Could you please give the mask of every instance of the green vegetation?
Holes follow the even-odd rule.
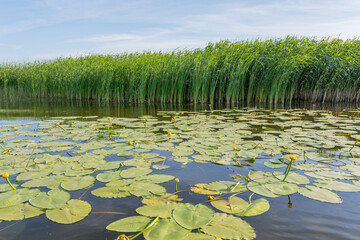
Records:
[[[285,39],[275,39],[234,42],[224,41],[209,44],[205,48],[185,51],[161,52],[127,53],[116,55],[98,55],[75,58],[61,58],[51,61],[22,64],[4,64],[0,66],[0,94],[6,99],[30,98],[35,99],[73,99],[140,103],[147,102],[174,103],[232,103],[242,101],[251,101],[275,103],[294,100],[346,102],[360,101],[360,40],[322,39],[289,37]]]

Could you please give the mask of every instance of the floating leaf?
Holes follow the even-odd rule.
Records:
[[[3,208],[19,204],[20,203],[25,202],[37,196],[40,192],[40,190],[38,189],[16,189],[18,190],[7,191],[9,192],[0,193],[0,208]]]
[[[247,184],[248,191],[249,190],[259,195],[263,195],[262,196],[275,198],[279,196],[279,195],[274,193],[268,189],[265,185],[265,183],[260,183],[252,181]]]
[[[200,204],[195,205],[188,203],[184,204],[182,204],[176,207],[173,212],[173,217],[176,222],[183,227],[189,229],[195,229],[207,224],[211,221],[214,216],[214,211],[210,208],[204,205]]]
[[[214,237],[212,236],[201,233],[191,233],[193,232],[189,233],[183,238],[180,240],[214,240]]]
[[[146,240],[180,240],[190,232],[189,230],[184,228],[177,224],[174,220],[170,219],[162,219],[158,221],[156,225],[150,228],[144,232],[144,236]]]
[[[316,200],[329,203],[341,203],[342,201],[341,197],[337,194],[329,190],[320,188],[315,186],[308,185],[305,187],[300,187],[298,191],[300,194],[306,197]]]
[[[207,234],[211,235],[215,237],[220,237],[226,239],[254,239],[256,236],[254,229],[245,221],[237,217],[223,213],[215,213],[215,215],[211,222],[207,225],[202,227],[201,231]]]
[[[114,181],[120,179],[121,179],[120,172],[118,171],[104,171],[106,172],[99,173],[96,177],[97,180],[101,182],[107,182]]]
[[[141,168],[134,167],[130,168],[123,170],[120,172],[120,176],[124,178],[133,178],[146,175],[152,172],[153,171],[149,168]]]
[[[223,199],[218,200],[214,201],[211,201],[211,205],[217,209],[226,213],[234,214],[236,213],[243,212],[248,208],[249,204],[249,203],[241,198],[233,196],[234,197],[230,196],[227,200]]]
[[[296,193],[298,190],[298,185],[292,183],[282,182],[274,182],[272,183],[266,183],[265,186],[267,188],[272,192],[275,194],[280,195],[290,195]]]
[[[236,213],[236,215],[241,216],[246,216],[246,217],[250,216],[254,216],[262,214],[269,210],[270,206],[269,202],[266,199],[262,198],[251,202],[247,208],[242,212]]]
[[[305,176],[299,173],[293,172],[289,172],[289,173],[285,181],[289,183],[300,184],[309,184],[310,182],[310,180]],[[273,172],[273,174],[277,179],[282,180],[284,179],[285,175],[281,172]]]
[[[205,186],[209,184],[199,183],[197,185],[196,183],[194,187],[191,187],[191,191],[192,191],[199,194],[208,195],[218,195],[223,193],[219,191],[215,191],[204,189]]]
[[[91,193],[96,196],[104,198],[120,198],[130,196],[129,189],[129,187],[121,187],[113,186],[111,187],[104,187],[93,190]]]
[[[65,224],[71,224],[79,221],[83,219],[87,216],[88,216],[91,210],[91,206],[88,202],[76,199],[70,199],[66,204],[59,208],[48,210],[46,210],[46,216],[51,220],[58,223]]]
[[[268,161],[267,161],[263,163],[265,164],[264,165],[269,168],[275,169],[280,168],[282,168],[288,165],[285,164],[283,163],[276,163],[276,164],[272,162]]]
[[[138,213],[141,215],[152,217],[168,218],[171,217],[172,210],[177,206],[177,203],[175,202],[171,202],[167,201],[169,202],[162,202],[150,204],[137,208],[136,211]]]
[[[130,193],[136,196],[146,198],[152,197],[158,195],[162,195],[166,193],[166,189],[164,187],[157,184],[149,183],[143,182],[145,183],[134,183],[130,185],[131,188]]]
[[[46,193],[42,192],[34,198],[30,200],[31,205],[32,205],[39,208],[50,209],[61,207],[63,205],[70,199],[70,194],[67,192],[58,189],[54,189]]]
[[[32,206],[27,203],[25,204],[21,203],[16,205],[5,208],[1,208],[0,211],[0,220],[10,221],[21,220],[25,218],[30,218],[38,216],[44,213],[41,209]]]
[[[96,180],[93,176],[82,176],[84,177],[79,177],[69,178],[65,179],[61,184],[61,187],[66,190],[70,191],[74,191],[90,187]]]
[[[142,216],[133,216],[125,218],[124,218],[114,222],[110,224],[105,228],[110,231],[123,232],[139,232],[143,230],[148,225],[152,222],[152,219],[148,217]]]
[[[10,191],[14,190],[13,189],[9,184],[5,183],[6,184],[0,184],[0,193]],[[13,184],[13,185],[15,188],[19,186],[17,184]]]
[[[183,200],[180,198],[178,198],[178,196],[174,194],[167,193],[157,197],[156,196],[149,198],[143,199],[142,202],[144,204],[150,204],[164,202],[179,202]]]
[[[360,190],[360,186],[345,182],[333,180],[323,180],[317,179],[313,184],[318,187],[324,188],[330,190],[348,192],[359,192]]]
[[[22,173],[17,176],[16,181],[23,181],[43,177],[49,174],[54,170],[51,169],[46,169],[42,171],[31,171]]]

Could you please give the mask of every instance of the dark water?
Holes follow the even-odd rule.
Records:
[[[292,209],[288,204],[288,196],[281,196],[275,199],[267,198],[270,204],[270,210],[259,216],[242,218],[255,228],[258,240],[301,239],[327,240],[332,239],[360,239],[360,193],[350,193],[338,192],[344,202],[340,204],[328,204],[306,198],[299,194],[291,195]],[[22,239],[32,240],[45,239],[76,239],[80,240],[95,239],[115,239],[120,233],[107,231],[105,227],[118,219],[133,215],[139,215],[135,212],[136,208],[142,206],[141,199],[134,197],[129,197],[117,199],[107,199],[94,196],[90,193],[92,189],[104,186],[104,183],[97,182],[92,188],[73,192],[71,198],[80,198],[92,204],[92,211],[88,217],[77,223],[69,225],[58,224],[49,220],[43,215],[33,218],[20,221],[0,222],[0,240],[7,239],[11,240]],[[208,107],[201,105],[196,106],[192,105],[179,106],[155,105],[129,106],[103,105],[96,103],[64,103],[60,102],[48,103],[11,103],[1,102],[0,107],[0,124],[18,123],[55,116],[80,116],[89,115],[106,116],[137,117],[143,115],[155,115],[158,110],[202,110]],[[233,166],[222,166],[209,163],[190,163],[184,166],[177,162],[171,161],[165,163],[171,166],[168,170],[154,170],[153,173],[164,173],[176,176],[180,179],[179,190],[188,190],[192,184],[201,182],[206,183],[218,180],[230,180],[234,172],[246,175],[249,170]],[[190,202],[195,204],[207,201],[207,196],[195,194],[191,192],[183,192],[178,195],[186,202]],[[357,106],[325,105],[307,103],[289,107],[301,107],[342,111],[344,108]],[[174,192],[174,185],[172,181],[161,185],[165,186],[169,192]],[[260,169],[264,169],[263,163],[266,159],[257,159],[254,165]],[[241,195],[245,200],[251,193],[245,193]],[[257,106],[257,107],[277,108],[273,106]],[[214,108],[222,108],[225,106],[214,106]],[[141,236],[135,239],[142,239]],[[235,107],[245,107],[240,105]]]

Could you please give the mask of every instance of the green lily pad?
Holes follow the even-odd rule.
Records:
[[[184,228],[179,225],[173,220],[171,218],[169,219],[160,219],[155,225],[151,227],[147,230],[143,234],[146,240],[180,240],[184,237],[191,231],[189,230]]]
[[[237,217],[223,213],[215,213],[215,216],[209,224],[202,227],[201,231],[207,234],[211,235],[215,237],[220,237],[226,239],[248,239],[246,240],[254,239],[256,236],[254,229],[246,222],[238,217]]]
[[[264,164],[266,167],[274,169],[286,167],[287,165],[283,163],[274,163],[270,161],[266,161],[265,163],[264,161]]]
[[[96,196],[104,198],[120,198],[130,196],[129,189],[129,187],[121,187],[113,186],[111,187],[104,187],[93,190],[91,193]]]
[[[143,182],[139,183],[136,182],[130,185],[130,193],[138,197],[149,198],[155,196],[157,196],[162,195],[166,193],[166,189],[162,186],[157,184],[151,183],[145,183],[147,182],[141,183]]]
[[[275,198],[279,196],[279,195],[274,193],[268,189],[265,185],[267,183],[260,183],[253,181],[251,183],[250,181],[247,185],[248,190],[249,190],[257,194],[262,196]]]
[[[167,193],[160,196],[159,197],[155,196],[148,198],[143,199],[142,202],[144,204],[150,204],[164,202],[179,202],[183,200],[180,198],[175,194],[174,194]]]
[[[282,182],[274,182],[272,183],[266,183],[265,186],[267,188],[272,192],[275,194],[280,195],[290,195],[296,193],[298,190],[298,185],[292,183]]]
[[[114,222],[110,224],[105,228],[110,231],[123,232],[140,232],[152,222],[152,219],[148,217],[142,216],[133,216],[125,218],[124,218]]]
[[[66,204],[59,208],[54,209],[46,210],[46,214],[47,218],[55,222],[63,224],[71,224],[80,221],[86,217],[87,216],[88,216],[91,211],[91,206],[88,202],[76,199],[70,199]]]
[[[0,208],[3,208],[19,204],[20,203],[25,202],[37,196],[40,192],[40,190],[38,189],[28,189],[24,188],[26,189],[19,189],[2,193],[0,193]]]
[[[337,194],[329,190],[314,186],[308,185],[305,187],[300,187],[298,191],[300,194],[306,197],[316,200],[329,203],[341,203],[342,201],[341,197]]]
[[[237,197],[233,196],[235,197],[229,197],[227,200],[223,199],[218,200],[214,201],[211,201],[211,205],[217,209],[226,213],[234,214],[237,213],[245,211],[248,207],[249,205],[249,203],[241,198]]]
[[[177,206],[177,203],[176,202],[172,202],[166,201],[168,202],[161,202],[150,204],[143,206],[140,207],[136,209],[136,212],[140,214],[140,215],[152,217],[168,218],[171,217],[172,210]]]
[[[52,209],[60,207],[66,203],[70,198],[70,194],[67,192],[58,189],[54,189],[46,193],[42,192],[34,198],[30,200],[30,204],[36,207],[41,208],[48,209]]]
[[[84,176],[82,177],[74,177],[65,179],[61,184],[61,187],[66,190],[70,191],[74,191],[90,187],[91,186],[95,183],[96,179],[92,176]]]
[[[247,208],[242,212],[236,213],[236,215],[240,216],[244,216],[248,217],[249,216],[253,216],[260,215],[264,213],[270,209],[270,205],[268,201],[266,199],[262,198],[251,202]]]
[[[293,172],[289,172],[289,173],[285,181],[289,183],[300,184],[309,184],[310,182],[309,178],[299,173]],[[285,176],[284,173],[280,172],[273,172],[273,174],[277,179],[282,180],[283,180]]]
[[[176,222],[181,226],[188,229],[195,229],[207,224],[211,221],[214,216],[214,211],[210,208],[207,206],[200,204],[195,205],[188,203],[184,204],[182,204],[176,207],[173,212],[173,217]]]
[[[1,208],[0,211],[0,220],[10,221],[21,220],[25,218],[30,218],[38,216],[44,213],[41,209],[32,206],[27,203],[24,204],[22,203],[16,205],[5,208]]]
[[[212,236],[201,233],[193,233],[191,232],[189,233],[183,238],[180,240],[214,240],[214,237]]]
[[[120,179],[121,179],[120,172],[118,171],[104,171],[106,172],[99,173],[96,177],[97,180],[101,182],[107,182],[114,181]]]
[[[0,193],[10,191],[11,191],[14,189],[7,183],[3,184],[0,184]],[[13,184],[13,185],[16,189],[18,186],[17,184]]]
[[[17,176],[16,181],[24,181],[38,178],[43,177],[49,174],[54,170],[51,169],[46,169],[42,171],[31,171],[22,173]]]
[[[191,187],[191,191],[192,191],[199,194],[208,195],[218,195],[223,193],[219,191],[214,191],[203,188],[209,184],[199,183],[197,184],[194,185],[196,186]]]
[[[345,182],[333,180],[327,180],[317,179],[313,184],[318,187],[324,188],[330,190],[336,191],[351,192],[359,192],[360,190],[360,186]]]
[[[120,172],[120,176],[124,178],[133,178],[146,175],[152,172],[152,169],[148,168],[141,168],[134,167],[130,168],[123,170]]]

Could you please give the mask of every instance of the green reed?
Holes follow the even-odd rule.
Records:
[[[210,43],[203,49],[167,52],[126,53],[114,55],[97,55],[75,58],[59,58],[55,60],[22,64],[0,64],[0,95],[6,100],[19,99],[71,99],[107,101],[138,103],[148,102],[171,103],[236,103],[241,101],[278,103],[291,102],[292,100],[346,102],[360,101],[360,41],[356,39],[349,40],[288,37],[284,39],[275,39],[233,42],[225,41]]]

